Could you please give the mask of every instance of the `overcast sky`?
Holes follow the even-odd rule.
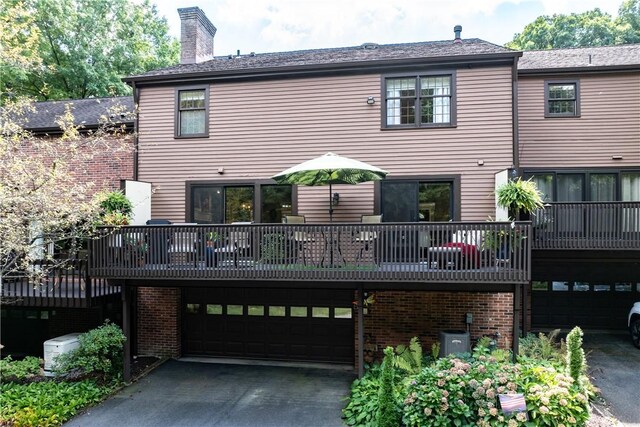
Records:
[[[195,6],[200,7],[217,29],[214,44],[214,55],[226,55],[240,50],[242,54],[253,52],[258,53],[359,45],[365,42],[390,43],[453,39],[453,28],[457,23],[463,26],[462,38],[479,38],[501,45],[512,39],[514,35],[539,16],[560,13],[582,12],[598,7],[614,16],[623,0],[422,0],[192,0],[150,0],[158,6],[159,13],[167,18],[172,36],[179,37],[180,25],[177,8]]]

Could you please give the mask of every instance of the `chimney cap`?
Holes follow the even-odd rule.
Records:
[[[195,6],[195,7],[182,8],[178,8],[177,10],[181,20],[190,19],[195,18],[199,20],[204,27],[208,30],[212,37],[214,36],[217,31],[217,29],[211,22],[204,13],[199,7]]]

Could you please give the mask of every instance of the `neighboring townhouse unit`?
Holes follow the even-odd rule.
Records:
[[[44,340],[72,332],[83,332],[102,323],[106,317],[119,323],[121,316],[120,291],[119,286],[108,286],[105,280],[88,277],[87,260],[75,260],[72,269],[55,270],[37,286],[25,279],[4,280],[1,291],[1,340],[4,354],[22,355],[27,354],[42,355]],[[28,111],[19,119],[25,129],[42,138],[57,138],[63,133],[58,122],[68,109],[73,116],[74,122],[82,133],[96,132],[106,119],[123,127],[125,132],[117,137],[133,140],[132,135],[134,120],[130,113],[134,111],[133,97],[114,97],[38,102],[34,103],[32,111]],[[75,179],[96,184],[95,191],[120,189],[121,179],[133,179],[133,150],[107,154],[97,153],[90,163],[77,165]]]
[[[518,123],[520,172],[524,177],[533,179],[544,194],[549,206],[532,219],[536,238],[533,249],[532,324],[534,328],[572,327],[577,324],[585,328],[618,329],[625,324],[629,307],[640,297],[640,114],[640,44],[631,45],[524,52],[518,64]]]

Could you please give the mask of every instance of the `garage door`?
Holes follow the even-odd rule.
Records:
[[[337,290],[257,289],[218,288],[208,289],[185,289],[183,301],[183,354],[188,355],[284,360],[353,363],[354,357],[354,323],[352,309],[353,291]]]
[[[640,301],[640,283],[598,283],[555,281],[533,281],[532,286],[532,328],[571,328],[575,326],[579,326],[584,329],[605,329],[616,330],[625,329],[629,310],[635,301]]]

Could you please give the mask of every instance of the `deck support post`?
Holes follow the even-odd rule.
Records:
[[[121,287],[123,317],[122,318],[123,330],[126,340],[124,344],[123,359],[123,378],[126,383],[130,382],[131,378],[131,297],[130,293],[132,288],[125,283]]]
[[[513,325],[512,348],[512,357],[515,363],[519,350],[519,335],[520,323],[521,309],[520,304],[522,300],[521,296],[522,288],[523,284],[514,284],[513,311]]]
[[[357,318],[358,324],[358,378],[362,378],[364,374],[364,327],[363,323],[364,315],[363,317],[364,305],[364,288],[362,283],[359,283],[358,288]]]
[[[522,298],[522,336],[524,337],[528,334],[529,330],[528,317],[529,292],[531,286],[531,282],[528,284],[523,285]]]

